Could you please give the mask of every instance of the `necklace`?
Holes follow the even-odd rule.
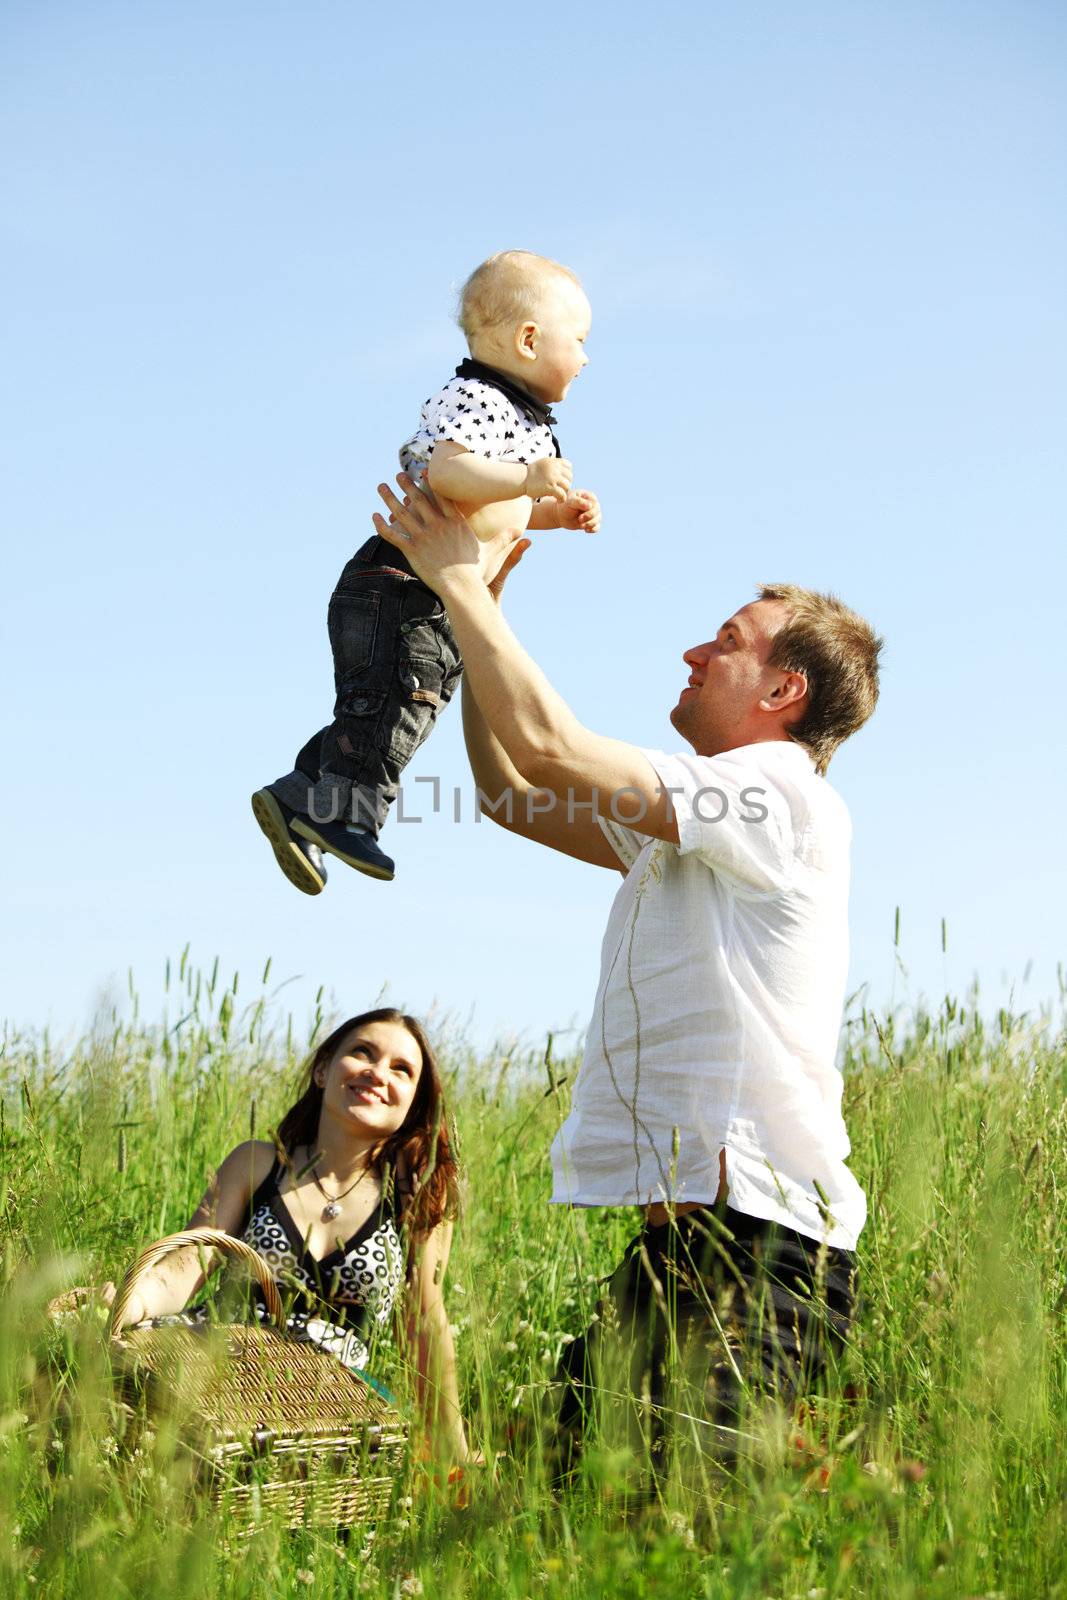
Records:
[[[336,1196],[331,1196],[324,1187],[319,1177],[316,1166],[311,1169],[314,1183],[327,1202],[321,1213],[321,1221],[331,1221],[341,1213],[341,1203],[363,1180],[371,1168],[364,1166],[355,1180],[349,1187]]]

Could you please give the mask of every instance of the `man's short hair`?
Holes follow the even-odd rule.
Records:
[[[884,643],[868,623],[833,595],[816,592],[791,584],[762,584],[759,589],[759,599],[780,601],[789,609],[789,619],[774,636],[768,663],[779,670],[803,674],[809,687],[803,716],[789,727],[789,735],[808,750],[819,772],[824,774],[837,747],[868,720],[876,705],[879,691],[879,656]]]
[[[572,271],[554,260],[523,250],[507,250],[491,256],[473,271],[460,292],[457,320],[468,341],[490,328],[518,321],[538,309],[540,296],[545,284],[554,277],[563,277],[581,289],[580,281]]]

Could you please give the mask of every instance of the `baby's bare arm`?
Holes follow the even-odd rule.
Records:
[[[518,498],[526,493],[527,469],[525,465],[484,459],[453,441],[443,441],[435,446],[429,465],[427,475],[431,489],[438,495],[472,506],[481,506],[496,502]]]
[[[578,530],[596,534],[601,524],[601,512],[599,502],[595,494],[587,490],[577,490],[571,492],[563,502],[552,499],[542,499],[534,505],[528,525],[533,530],[554,529]]]
[[[560,502],[551,498],[547,498],[534,503],[529,520],[528,527],[536,531],[560,528]]]
[[[542,496],[549,496],[559,501],[565,500],[572,481],[573,470],[570,462],[558,457],[544,458],[529,464],[501,462],[481,457],[452,441],[443,441],[434,447],[427,473],[430,488],[437,494],[467,506],[475,507],[526,496],[535,500]]]

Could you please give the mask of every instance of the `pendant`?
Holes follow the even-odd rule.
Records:
[[[331,1201],[323,1208],[321,1216],[323,1221],[330,1221],[337,1217],[341,1211],[340,1205],[335,1202]]]

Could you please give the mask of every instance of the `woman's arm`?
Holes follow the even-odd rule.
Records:
[[[455,1349],[443,1296],[443,1281],[452,1242],[453,1224],[447,1220],[413,1244],[414,1258],[404,1309],[404,1341],[408,1357],[414,1368],[417,1398],[426,1429],[439,1453],[454,1462],[466,1462],[470,1457],[459,1401]]]
[[[229,1153],[214,1176],[188,1224],[189,1228],[214,1227],[236,1235],[252,1194],[268,1173],[274,1158],[274,1146],[262,1141],[247,1141]],[[210,1273],[218,1263],[214,1252],[187,1246],[168,1257],[145,1277],[115,1331],[151,1318],[180,1312],[206,1280],[203,1261]],[[108,1304],[114,1299],[114,1285],[104,1285],[102,1296]]]

